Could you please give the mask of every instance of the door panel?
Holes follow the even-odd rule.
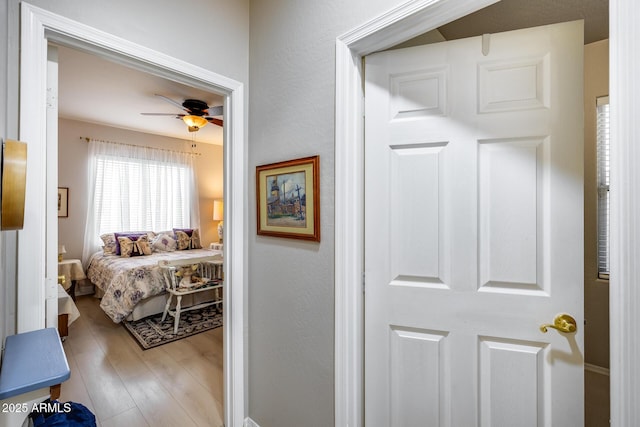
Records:
[[[549,418],[549,406],[547,401],[551,394],[547,377],[548,373],[544,361],[545,356],[548,356],[548,346],[543,343],[498,339],[487,337],[481,337],[479,361],[480,365],[479,396],[480,426],[486,427],[514,425],[512,420],[519,420],[517,425],[534,427],[543,424],[539,421]]]
[[[540,249],[544,247],[544,237],[542,225],[538,220],[545,208],[544,182],[548,179],[545,163],[545,138],[517,138],[515,139],[485,140],[478,143],[478,175],[479,265],[480,273],[479,290],[484,291],[515,292],[544,290],[544,271],[543,254]]]
[[[390,187],[391,205],[395,207],[391,212],[390,223],[391,231],[390,235],[391,279],[395,284],[412,284],[419,286],[441,285],[446,283],[446,273],[443,265],[446,258],[443,231],[440,225],[443,214],[439,198],[443,180],[441,175],[445,144],[416,144],[411,146],[390,146]]]
[[[490,35],[490,54],[483,56],[479,37],[375,54],[366,58],[365,107],[365,276],[365,421],[367,426],[583,426],[583,337],[581,327],[576,333],[540,332],[539,325],[552,322],[557,313],[568,312],[582,325],[582,211],[582,23],[574,22]]]
[[[391,411],[392,425],[405,426],[410,425],[416,416],[427,425],[440,426],[443,406],[447,399],[440,396],[447,396],[448,375],[446,371],[446,333],[426,330],[401,328],[391,326],[390,343],[391,353],[390,368],[391,396]],[[425,401],[423,396],[438,396],[438,398]]]

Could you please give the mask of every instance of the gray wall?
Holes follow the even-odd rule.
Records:
[[[256,210],[253,202],[247,209],[249,216],[249,416],[262,427],[330,426],[334,420],[334,131],[335,41],[338,36],[403,2],[399,0],[372,0],[336,1],[285,0],[255,1],[251,2],[250,68],[249,201],[255,200],[255,167],[262,164],[320,154],[321,243],[313,243],[277,238],[256,236]]]
[[[26,0],[31,4],[158,51],[242,82],[247,82],[248,65],[249,11],[249,0],[236,0],[232,1],[218,0],[108,0]],[[21,0],[7,0],[12,4],[17,4]],[[197,42],[195,47],[189,42]]]
[[[585,327],[585,362],[591,364],[609,369],[609,281],[597,279],[597,196],[596,117],[596,97],[609,95],[609,39],[585,45],[585,90],[584,94],[585,110],[585,145],[584,162],[585,177],[584,193],[585,207],[584,211],[585,231],[585,257],[584,261],[585,269],[585,318],[587,323]]]

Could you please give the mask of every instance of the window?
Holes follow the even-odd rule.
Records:
[[[106,178],[96,180],[94,214],[99,235],[115,231],[153,230],[157,231],[170,230],[174,227],[185,228],[190,225],[190,203],[189,168],[185,165],[138,159],[129,159],[107,156],[101,156],[96,159],[97,176]]]
[[[609,249],[610,245],[609,222],[609,197],[610,160],[609,151],[610,145],[609,122],[609,96],[597,98],[597,174],[598,184],[597,188],[598,194],[597,230],[598,254],[598,277],[604,279],[609,279]]]
[[[165,150],[92,140],[89,144],[89,186],[90,190],[83,256],[84,262],[95,252],[99,250],[101,245],[100,234],[122,231],[163,231],[175,228],[199,228],[199,215],[198,196],[192,154]]]

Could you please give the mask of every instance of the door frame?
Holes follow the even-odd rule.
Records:
[[[335,426],[363,427],[364,297],[364,134],[364,103],[362,58],[370,53],[390,47],[494,3],[500,0],[410,0],[338,37],[336,41],[335,142],[335,413]],[[634,172],[633,164],[640,164],[640,152],[632,142],[640,140],[640,123],[635,119],[640,113],[640,85],[632,84],[640,73],[640,59],[633,52],[640,40],[634,17],[640,15],[640,5],[631,0],[610,0],[610,60],[611,136],[616,143],[611,148],[611,269],[615,272],[610,279],[611,426],[640,425],[640,407],[634,403],[640,399],[640,369],[636,362],[640,357],[640,288],[640,263],[630,261],[640,256],[640,196],[636,192],[640,185],[640,174]]]
[[[25,204],[25,228],[18,232],[17,299],[18,314],[17,325],[19,332],[45,328],[45,304],[51,288],[55,290],[56,283],[48,273],[57,263],[57,247],[48,243],[51,228],[57,225],[55,194],[55,184],[46,182],[47,171],[58,170],[46,153],[57,152],[57,141],[47,143],[46,133],[47,113],[47,46],[50,41],[122,63],[142,71],[202,89],[218,93],[225,97],[224,107],[225,125],[223,132],[224,142],[225,244],[225,261],[226,281],[236,286],[224,286],[225,306],[229,308],[224,314],[224,357],[225,425],[238,426],[243,424],[246,414],[245,384],[246,356],[244,331],[245,271],[245,245],[244,208],[246,191],[244,155],[247,143],[244,130],[245,125],[244,88],[242,83],[32,5],[22,1],[21,6],[20,50],[20,91],[19,138],[28,143],[28,160],[27,183],[29,190]]]

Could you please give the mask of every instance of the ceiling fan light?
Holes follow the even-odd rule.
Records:
[[[201,128],[205,126],[208,122],[204,117],[192,115],[187,115],[182,117],[183,121],[188,127],[190,132],[198,131]]]

